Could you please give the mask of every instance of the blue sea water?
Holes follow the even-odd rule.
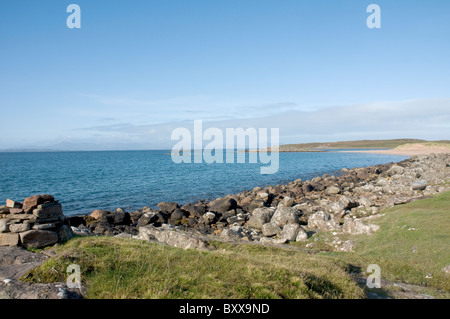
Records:
[[[260,175],[260,167],[264,164],[205,164],[175,164],[172,160],[169,151],[100,151],[98,152],[46,152],[0,153],[0,205],[7,197],[18,201],[35,194],[51,194],[62,203],[65,215],[86,214],[96,209],[107,209],[114,210],[119,207],[129,211],[147,206],[154,207],[161,201],[174,201],[182,204],[199,200],[208,200],[229,194],[233,194],[259,186],[274,185],[289,182],[299,178],[308,179],[327,173],[332,173],[345,168],[359,167],[400,161],[408,157],[376,154],[327,152],[305,153],[280,153],[279,171],[272,175]]]

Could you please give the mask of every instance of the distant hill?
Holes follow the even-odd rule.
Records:
[[[402,145],[409,144],[423,143],[444,144],[449,144],[450,142],[449,140],[436,141],[429,141],[417,139],[392,139],[388,140],[369,140],[347,141],[334,142],[320,143],[312,143],[292,144],[280,145],[280,152],[299,152],[311,150],[311,151],[323,149],[329,150],[336,149],[390,149],[395,148]]]

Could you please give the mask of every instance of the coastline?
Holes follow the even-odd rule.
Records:
[[[340,170],[341,174],[320,176],[304,181],[300,179],[283,184],[258,187],[236,194],[231,194],[209,201],[201,200],[196,203],[179,204],[174,202],[160,202],[156,210],[146,207],[132,212],[96,210],[89,215],[70,216],[68,219],[75,232],[82,235],[97,235],[139,237],[142,227],[156,228],[152,232],[163,232],[170,230],[186,232],[211,239],[241,240],[265,243],[282,244],[296,239],[283,234],[285,224],[281,222],[270,232],[263,229],[264,224],[270,224],[275,213],[281,209],[286,214],[283,218],[293,218],[299,226],[304,227],[309,238],[321,222],[313,221],[319,217],[328,223],[332,220],[333,228],[339,229],[348,217],[360,218],[376,215],[384,208],[391,207],[445,191],[449,187],[441,185],[449,179],[447,154],[413,156],[400,162]]]
[[[188,259],[198,251],[214,265],[218,256],[228,262],[231,255],[226,251],[234,250],[243,256],[251,256],[248,262],[254,265],[252,258],[258,258],[255,249],[278,249],[278,253],[296,252],[296,264],[314,251],[355,252],[356,240],[352,235],[372,235],[380,230],[379,221],[389,214],[388,208],[408,203],[450,190],[450,153],[414,156],[400,162],[341,170],[342,174],[320,176],[304,181],[299,179],[283,185],[256,187],[252,190],[219,198],[210,202],[199,201],[195,204],[160,203],[157,211],[147,207],[133,212],[96,210],[89,216],[65,216],[59,224],[65,227],[68,238],[61,240],[62,245],[41,245],[39,234],[50,234],[55,230],[46,227],[28,231],[34,234],[31,247],[39,248],[48,247],[48,256],[36,260],[31,271],[31,264],[19,264],[12,280],[7,283],[9,296],[16,298],[27,298],[34,295],[47,298],[59,298],[63,290],[63,298],[83,298],[86,294],[86,286],[79,291],[72,291],[61,282],[55,279],[56,284],[41,284],[39,273],[48,268],[39,266],[50,256],[53,262],[64,261],[59,258],[75,247],[80,257],[93,245],[102,249],[95,252],[105,254],[111,246],[128,250],[141,251],[145,241],[147,245],[146,255],[161,248],[161,254],[167,254],[166,245],[179,249],[171,252],[180,255],[173,260]],[[19,217],[16,213],[28,200],[23,203],[13,202],[14,209],[2,209],[2,218],[17,222]],[[15,256],[24,251],[19,247],[2,247],[0,251],[7,256]],[[30,271],[26,277],[31,283],[21,283],[20,277]],[[43,254],[27,252],[27,260]],[[49,204],[45,204],[37,210],[45,214]],[[0,278],[10,278],[10,272],[0,273]],[[267,250],[264,259],[272,257],[273,250]],[[105,289],[97,292],[103,297],[109,290]],[[150,266],[157,261],[146,258]],[[235,268],[234,264],[226,267],[232,272]],[[198,257],[192,266],[198,268]],[[344,272],[331,279],[342,278]],[[63,273],[62,265],[57,264],[59,271]],[[424,297],[416,293],[410,294],[414,297]],[[79,237],[70,241],[73,234]],[[312,272],[316,266],[308,266]],[[322,241],[332,235],[331,240]],[[276,262],[275,266],[285,269]],[[263,262],[261,270],[267,266]],[[0,295],[3,288],[0,282]],[[417,230],[411,227],[407,231]]]
[[[420,155],[441,154],[450,153],[450,148],[445,146],[431,145],[427,146],[422,144],[406,144],[408,145],[401,146],[396,148],[383,150],[369,150],[347,151],[337,151],[335,152],[356,153],[370,153],[375,154],[396,155],[411,156]]]

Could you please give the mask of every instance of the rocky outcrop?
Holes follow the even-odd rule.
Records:
[[[155,240],[159,242],[164,243],[170,246],[181,248],[186,250],[189,249],[206,250],[210,248],[206,240],[188,233],[180,231],[175,231],[174,229],[163,227],[158,228],[150,225],[139,228],[139,235],[136,237],[139,239],[148,241]]]
[[[21,281],[20,278],[34,268],[46,261],[49,257],[39,253],[33,253],[20,247],[0,247],[0,299],[81,299],[82,295],[79,289],[72,289],[68,288],[66,283],[62,282],[47,284],[32,284]]]

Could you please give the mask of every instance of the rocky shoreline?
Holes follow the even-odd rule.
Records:
[[[97,210],[87,215],[64,217],[61,205],[50,195],[34,195],[20,202],[8,199],[5,206],[0,206],[0,298],[82,298],[81,291],[69,289],[66,283],[42,284],[26,284],[19,279],[31,269],[41,264],[51,256],[52,250],[44,250],[39,255],[23,248],[42,248],[66,241],[74,236],[111,236],[156,242],[184,249],[214,250],[214,241],[236,242],[258,245],[275,245],[292,249],[302,249],[284,244],[291,242],[303,242],[321,232],[331,232],[334,240],[328,243],[335,251],[353,251],[353,240],[341,240],[339,236],[343,234],[371,234],[380,228],[372,221],[383,215],[380,210],[450,190],[450,153],[414,156],[401,162],[360,168],[343,169],[338,176],[326,175],[303,181],[299,179],[284,185],[260,187],[234,195],[230,195],[208,202],[189,203],[181,206],[177,203],[160,202],[158,211],[145,207],[134,212]],[[313,240],[305,247],[311,247]]]
[[[96,210],[88,216],[75,216],[67,218],[67,223],[75,234],[83,236],[96,235],[115,236],[158,241],[177,247],[207,249],[209,240],[242,241],[266,244],[283,244],[293,241],[305,241],[316,233],[330,231],[335,233],[370,234],[379,228],[370,222],[379,216],[382,209],[411,201],[448,190],[449,186],[445,184],[450,179],[450,154],[417,155],[400,162],[361,168],[343,169],[339,176],[326,175],[303,181],[299,179],[284,185],[260,187],[234,195],[230,195],[208,202],[202,201],[180,205],[175,202],[158,204],[159,210],[154,210],[146,207],[133,212]],[[352,241],[341,242],[337,240],[334,244],[336,250],[352,251]]]
[[[382,208],[391,207],[450,189],[445,183],[450,177],[450,154],[416,155],[402,162],[359,168],[343,169],[339,176],[325,175],[305,181],[299,179],[284,185],[260,187],[234,195],[230,195],[208,202],[202,201],[182,205],[172,202],[160,202],[158,211],[147,207],[131,212],[126,212],[119,208],[116,212],[97,210],[87,215],[64,217],[60,204],[50,195],[35,195],[20,203],[8,199],[5,207],[0,205],[0,246],[20,246],[38,248],[65,241],[74,235],[85,236],[115,236],[156,241],[183,248],[209,249],[209,240],[242,241],[264,244],[283,244],[295,241],[305,241],[316,233],[325,232],[356,234],[370,234],[379,228],[370,221],[379,216]],[[336,250],[352,251],[352,241],[342,242],[337,241],[334,245]]]

